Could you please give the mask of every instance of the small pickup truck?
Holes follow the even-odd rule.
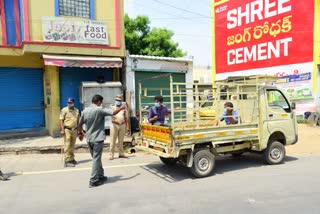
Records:
[[[286,154],[285,146],[294,144],[298,142],[297,122],[295,112],[295,103],[290,103],[288,98],[284,92],[273,85],[274,77],[268,76],[248,76],[230,78],[216,82],[205,90],[213,95],[215,120],[200,116],[203,106],[198,97],[205,92],[203,87],[193,83],[173,82],[170,77],[170,88],[143,88],[144,81],[156,81],[156,78],[140,81],[139,86],[139,103],[141,111],[141,106],[152,105],[154,95],[161,94],[164,98],[164,102],[171,111],[168,123],[162,126],[152,125],[145,122],[145,118],[140,118],[141,124],[141,137],[137,142],[137,148],[160,157],[161,161],[167,165],[173,165],[179,162],[191,169],[191,173],[196,177],[207,177],[214,171],[216,157],[223,155],[241,156],[245,152],[252,152],[262,154],[267,164],[283,164]],[[232,111],[238,112],[232,116],[237,118],[237,123],[228,125],[219,118],[231,116],[224,116],[224,106],[225,102],[232,102],[233,106]]]

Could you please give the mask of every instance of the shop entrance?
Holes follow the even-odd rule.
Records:
[[[75,100],[75,104],[76,108],[82,110],[82,106],[80,104],[80,96],[79,98],[80,90],[80,86],[81,82],[88,81],[94,81],[94,82],[103,80],[106,81],[113,81],[113,73],[112,68],[86,68],[60,67],[60,103],[60,107],[62,108],[66,106],[66,102],[69,97],[73,97]]]

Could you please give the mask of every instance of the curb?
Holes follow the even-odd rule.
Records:
[[[48,131],[43,129],[37,130],[31,130],[31,132],[28,128],[28,131],[20,130],[22,131],[10,132],[1,132],[0,130],[0,140],[16,139],[30,137],[38,137],[47,136],[49,135]]]
[[[29,154],[60,154],[61,152],[61,145],[56,145],[56,146],[36,147],[14,147],[0,148],[0,156],[3,155],[14,154],[12,155]],[[82,144],[80,145],[75,145],[75,153],[80,153],[89,152],[89,148],[87,144]],[[134,146],[133,146],[128,142],[124,142],[124,148],[126,152],[130,152],[134,151],[135,152]],[[104,147],[105,151],[109,152],[110,144],[108,143],[104,143]]]
[[[0,148],[0,155],[11,154],[19,155],[20,154],[48,154],[61,153],[61,145],[57,146],[53,146],[39,147],[14,147],[4,148]],[[89,152],[89,150],[88,145],[84,144],[83,145],[79,145],[75,146],[75,152]],[[108,148],[109,150],[109,144],[104,144],[104,148]]]

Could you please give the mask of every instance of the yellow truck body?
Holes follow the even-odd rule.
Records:
[[[215,157],[230,154],[234,156],[238,156],[245,152],[252,152],[261,153],[268,164],[278,164],[283,163],[285,156],[285,146],[294,144],[298,141],[297,130],[297,122],[294,110],[295,106],[289,102],[288,97],[278,88],[272,85],[273,77],[265,76],[251,76],[247,77],[239,77],[216,82],[212,87],[204,89],[198,85],[183,83],[175,83],[171,81],[169,89],[150,89],[143,87],[143,82],[140,83],[140,106],[144,105],[144,99],[154,96],[156,90],[159,90],[159,94],[163,93],[167,106],[171,108],[170,122],[162,126],[156,126],[141,122],[141,137],[136,148],[159,156],[163,163],[170,165],[178,161],[190,168],[193,175],[197,177],[204,177],[211,174],[215,165]],[[225,102],[232,102],[234,106],[233,111],[237,111],[237,124],[228,124],[219,120],[224,111]],[[200,103],[199,95],[209,91],[214,97],[214,108],[208,109]],[[146,121],[141,117],[139,121]]]

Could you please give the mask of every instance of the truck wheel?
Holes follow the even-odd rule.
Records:
[[[286,153],[285,148],[283,144],[277,141],[273,141],[275,142],[270,143],[264,153],[264,157],[266,162],[271,165],[278,164],[279,164],[283,163]]]
[[[198,178],[205,177],[211,174],[215,166],[215,158],[213,154],[208,150],[203,150],[205,149],[201,150],[200,150],[195,153],[192,168],[191,166],[191,171],[194,176]]]
[[[171,166],[173,166],[177,163],[178,159],[179,158],[168,158],[160,157],[160,159],[162,162],[163,163],[166,165]]]

